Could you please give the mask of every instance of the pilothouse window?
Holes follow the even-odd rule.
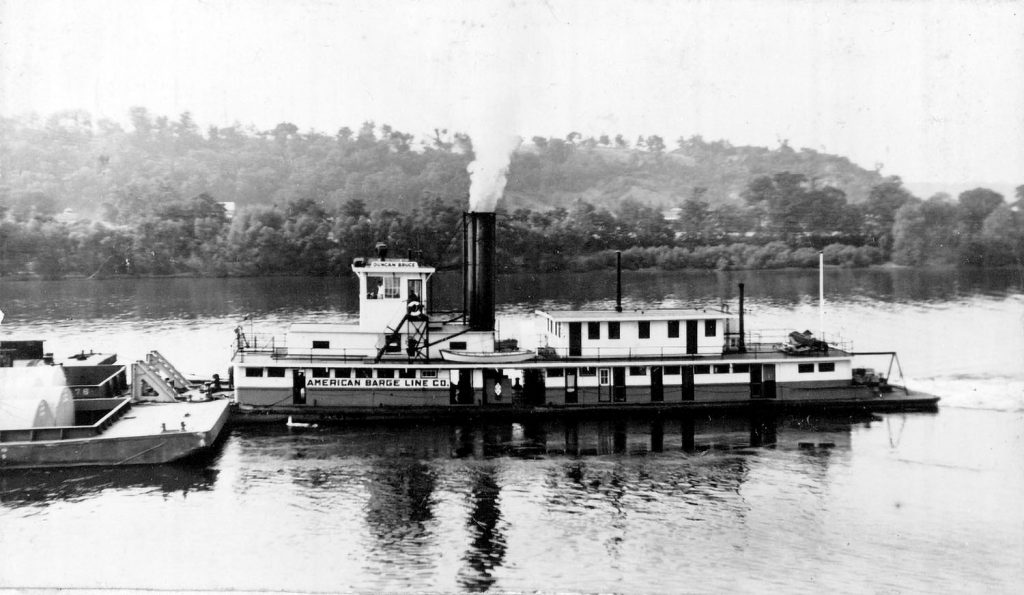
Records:
[[[395,299],[400,297],[400,278],[393,276],[367,275],[367,299]]]
[[[389,299],[400,298],[400,280],[396,277],[385,277],[384,282],[384,291],[385,289],[384,297]]]

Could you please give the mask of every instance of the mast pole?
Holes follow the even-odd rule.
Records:
[[[823,260],[823,252],[819,250],[819,334],[818,336],[819,340],[824,340],[824,296],[823,285],[824,281]]]

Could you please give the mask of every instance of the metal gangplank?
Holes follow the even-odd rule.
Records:
[[[180,393],[178,389],[185,390],[190,387],[190,383],[169,361],[156,351],[152,351],[147,354],[145,361],[138,361],[132,364],[132,384],[131,395],[133,400],[146,400],[164,402],[173,402],[178,400]],[[143,395],[143,382],[157,394],[155,395]]]

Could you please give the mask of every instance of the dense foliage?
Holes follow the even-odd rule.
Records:
[[[130,129],[77,112],[63,112],[46,119],[0,117],[0,274],[66,275],[155,274],[253,275],[268,274],[337,274],[347,270],[352,257],[366,254],[377,241],[421,253],[424,262],[453,267],[460,257],[460,221],[470,183],[465,167],[474,158],[471,138],[439,129],[426,139],[367,122],[357,132],[344,127],[331,137],[283,123],[266,132],[234,126],[200,132],[187,112],[174,121],[132,109]],[[671,152],[659,136],[642,137],[631,143],[620,137],[585,138],[573,132],[564,139],[536,137],[512,156],[505,199],[499,203],[499,262],[508,269],[552,270],[608,266],[619,249],[628,267],[695,268],[754,268],[813,266],[821,249],[828,263],[858,267],[892,260],[901,264],[1001,265],[1021,262],[1024,254],[1023,186],[1011,207],[1000,194],[981,188],[962,193],[957,201],[941,195],[922,201],[904,189],[899,179],[860,169],[842,158],[782,146],[772,150],[682,138]]]

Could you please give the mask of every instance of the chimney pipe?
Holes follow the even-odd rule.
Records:
[[[738,283],[739,291],[739,336],[738,349],[740,353],[746,353],[744,319],[744,283]]]
[[[616,251],[617,261],[617,266],[616,270],[617,274],[617,282],[616,305],[615,311],[621,313],[622,311],[621,301],[622,295],[621,270],[621,251]]]
[[[495,277],[494,262],[496,215],[492,212],[469,212],[464,215],[464,249],[465,259],[464,302],[468,307],[468,317],[470,328],[476,331],[493,331],[495,326],[495,304],[494,293]]]

